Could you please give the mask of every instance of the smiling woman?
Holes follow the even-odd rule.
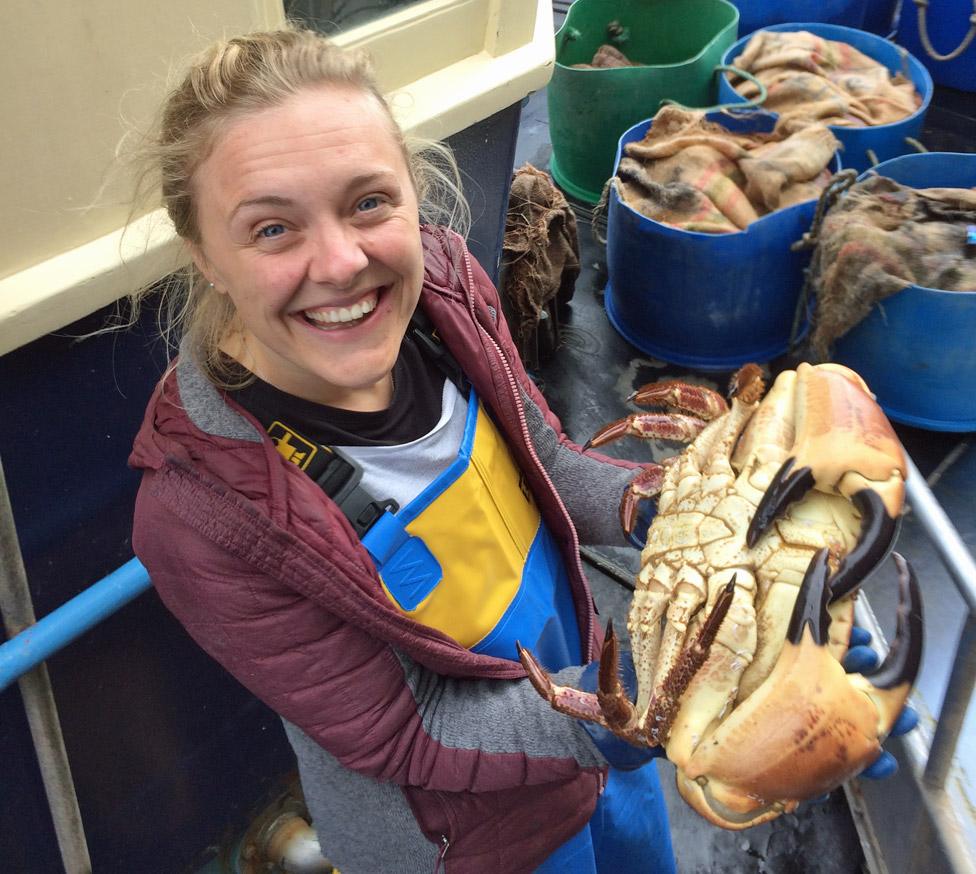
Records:
[[[291,30],[219,43],[198,60],[164,106],[157,129],[131,158],[137,169],[137,201],[162,188],[164,207],[192,256],[193,264],[164,283],[163,295],[170,337],[186,336],[198,352],[206,374],[218,385],[239,386],[272,369],[304,398],[319,397],[326,386],[313,387],[276,352],[267,328],[272,289],[280,299],[282,283],[295,282],[304,258],[309,283],[320,278],[338,292],[335,303],[311,301],[327,307],[313,322],[346,322],[341,311],[359,303],[361,309],[390,311],[392,298],[379,308],[357,275],[369,257],[359,244],[380,239],[392,229],[413,237],[414,258],[419,262],[419,221],[445,222],[463,234],[469,221],[456,165],[449,151],[438,143],[402,136],[374,80],[368,58],[363,52],[339,49],[312,31]],[[253,290],[263,279],[228,281],[220,272],[258,268],[275,273],[273,287],[261,287],[263,316],[245,325],[240,306],[257,313]],[[160,289],[151,285],[129,296],[136,315],[143,299]],[[413,299],[405,307],[407,320],[420,290],[416,264],[411,279]],[[327,165],[330,153],[343,157],[342,174]],[[279,124],[298,137],[294,145],[278,135]],[[260,76],[252,72],[257,56],[266,56]],[[325,198],[332,198],[330,217],[319,207]],[[346,228],[339,235],[326,225],[331,221]],[[253,333],[260,320],[266,329]]]
[[[199,239],[190,246],[199,272],[234,304],[235,318],[219,345],[221,351],[259,378],[305,400],[361,411],[387,409],[391,398],[391,375],[401,341],[419,297],[423,271],[418,205],[404,147],[393,131],[387,111],[374,95],[349,87],[313,87],[298,93],[279,104],[230,121],[195,174]]]
[[[647,874],[675,870],[655,769],[634,770],[656,752],[626,750],[594,728],[557,716],[536,694],[517,658],[518,639],[570,684],[596,655],[601,637],[579,555],[579,542],[624,543],[611,512],[637,468],[572,445],[523,367],[501,313],[499,294],[458,233],[433,223],[442,194],[458,194],[456,168],[446,150],[410,148],[375,86],[365,59],[307,31],[284,30],[219,42],[197,60],[165,104],[153,153],[166,209],[193,259],[186,281],[166,288],[181,350],[151,400],[129,462],[144,473],[134,517],[133,545],[163,601],[203,649],[281,716],[298,761],[306,801],[324,850],[345,874],[433,871],[596,872],[597,862]]]

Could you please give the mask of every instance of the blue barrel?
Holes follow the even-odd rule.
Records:
[[[858,28],[863,26],[869,0],[777,0],[730,0],[738,8],[740,16],[739,35],[746,35],[770,25],[799,21],[814,21]],[[893,0],[887,0],[890,6]]]
[[[859,28],[891,39],[895,26],[895,16],[898,5],[897,0],[868,0],[866,5],[863,24]],[[844,22],[831,22],[835,24]]]
[[[787,351],[793,318],[809,254],[792,252],[790,246],[809,229],[817,201],[803,202],[762,217],[738,233],[710,234],[683,230],[646,217],[622,202],[612,186],[608,204],[607,261],[609,278],[604,301],[610,322],[623,337],[647,355],[699,370],[730,370],[750,361],[765,362]],[[763,112],[740,115],[713,113],[707,117],[731,130],[768,132],[775,125],[775,116]],[[627,130],[620,139],[614,169],[618,166],[626,144],[643,138],[653,122],[649,119]],[[841,166],[835,155],[834,171]]]
[[[950,60],[937,60],[927,51],[920,37],[921,12],[911,0],[903,0],[895,40],[924,63],[937,84],[968,91],[976,91],[976,40],[969,36],[970,28],[976,24],[969,19],[974,13],[973,0],[930,0],[925,16],[925,28],[931,47],[941,56],[951,55],[969,37],[968,45],[960,55]]]
[[[823,38],[846,43],[887,67],[893,74],[904,70],[922,97],[922,103],[913,115],[897,122],[869,127],[831,126],[831,130],[843,145],[842,158],[844,167],[864,171],[872,166],[871,151],[878,163],[913,151],[909,138],[919,139],[933,92],[932,78],[927,69],[912,55],[903,56],[903,50],[878,35],[842,26],[808,22],[773,25],[764,29],[772,31],[807,31]],[[726,75],[719,78],[719,100],[723,103],[743,102],[743,98],[734,90]],[[744,51],[748,36],[737,41],[723,57],[723,63],[730,64]]]
[[[930,430],[954,432],[976,430],[976,292],[948,291],[913,285],[877,303],[866,318],[836,342],[832,359],[861,373],[886,413],[894,421]],[[929,153],[908,155],[882,163],[872,171],[914,188],[976,186],[976,153]]]

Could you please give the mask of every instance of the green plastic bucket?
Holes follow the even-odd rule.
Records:
[[[714,103],[718,80],[714,72],[727,48],[736,40],[739,12],[728,0],[576,0],[556,36],[555,70],[547,91],[552,156],[549,170],[561,188],[580,202],[598,203],[606,180],[611,177],[619,137],[635,124],[654,115],[665,99],[690,107],[707,107]],[[631,60],[647,66],[604,69],[576,69],[572,65],[590,62],[600,45],[611,43]],[[619,23],[616,37],[608,37],[607,26],[612,21]]]

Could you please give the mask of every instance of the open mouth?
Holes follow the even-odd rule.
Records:
[[[357,302],[349,306],[335,307],[319,307],[303,311],[301,315],[306,322],[318,329],[328,331],[347,329],[361,324],[368,320],[377,307],[381,289],[374,289]]]

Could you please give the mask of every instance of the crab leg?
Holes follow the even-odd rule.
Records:
[[[667,609],[664,632],[656,658],[658,667],[653,682],[653,691],[657,694],[683,653],[689,626],[693,617],[705,601],[707,593],[706,580],[698,570],[688,565],[681,565],[675,575],[675,582]]]
[[[703,419],[710,421],[725,413],[728,408],[725,400],[719,393],[703,387],[672,380],[647,384],[632,393],[627,400],[642,406],[661,406],[683,410]]]
[[[667,745],[668,757],[679,769],[683,768],[699,745],[707,742],[714,730],[730,714],[741,677],[752,661],[757,641],[756,613],[754,604],[756,584],[754,576],[746,569],[737,570],[734,596],[725,621],[717,634],[708,659],[684,692]],[[709,581],[710,596],[709,604],[713,603],[730,577],[727,572],[718,572]]]
[[[619,677],[619,644],[613,627],[612,620],[608,620],[606,632],[599,665],[597,698],[607,726],[613,733],[637,745],[642,745],[639,739],[637,711]]]
[[[626,436],[633,436],[645,439],[663,439],[678,442],[692,442],[708,423],[704,420],[693,416],[676,413],[635,413],[604,426],[595,433],[583,446],[584,451],[601,446]]]
[[[534,687],[541,697],[547,700],[554,710],[575,718],[597,723],[605,727],[609,728],[601,710],[596,694],[583,692],[574,688],[555,684],[550,676],[529,651],[516,642],[517,652],[528,677]]]
[[[643,728],[650,746],[665,743],[681,703],[681,698],[709,655],[713,643],[733,601],[736,578],[734,574],[729,582],[724,586],[711,611],[693,642],[685,649],[665,677],[658,690],[652,697],[643,721]]]
[[[628,536],[633,532],[637,522],[639,505],[642,500],[654,498],[660,493],[663,484],[666,464],[649,464],[631,480],[629,486],[625,490],[619,506],[619,516],[622,529]]]
[[[668,470],[658,503],[658,513],[670,513],[670,525],[652,526],[642,557],[643,567],[639,575],[630,616],[631,639],[634,643],[634,657],[641,681],[637,707],[645,711],[652,693],[659,691],[685,643],[689,622],[706,600],[707,588],[703,574],[691,564],[681,563],[673,567],[660,558],[695,544],[703,545],[722,538],[727,529],[723,523],[714,526],[696,503],[688,503],[705,481],[726,481],[733,473],[728,467],[728,456],[754,412],[763,388],[760,369],[755,366],[741,370],[735,385],[732,407],[729,414],[710,424],[691,449],[682,454]],[[663,633],[658,621],[666,609],[667,619]],[[714,491],[713,498],[720,501],[722,491]],[[718,566],[730,567],[729,563],[719,562]]]
[[[703,429],[707,423],[725,413],[728,408],[724,398],[713,390],[672,380],[644,385],[629,396],[628,400],[643,406],[662,406],[670,412],[659,413],[635,413],[604,426],[583,446],[584,450],[600,446],[625,436],[634,436],[646,439],[658,438],[679,442],[692,442]]]
[[[529,651],[517,643],[517,649],[520,660],[535,689],[556,711],[575,718],[599,724],[621,738],[639,746],[647,745],[638,729],[637,712],[619,676],[619,644],[611,621],[609,620],[599,663],[597,693],[588,693],[571,687],[557,685]]]

